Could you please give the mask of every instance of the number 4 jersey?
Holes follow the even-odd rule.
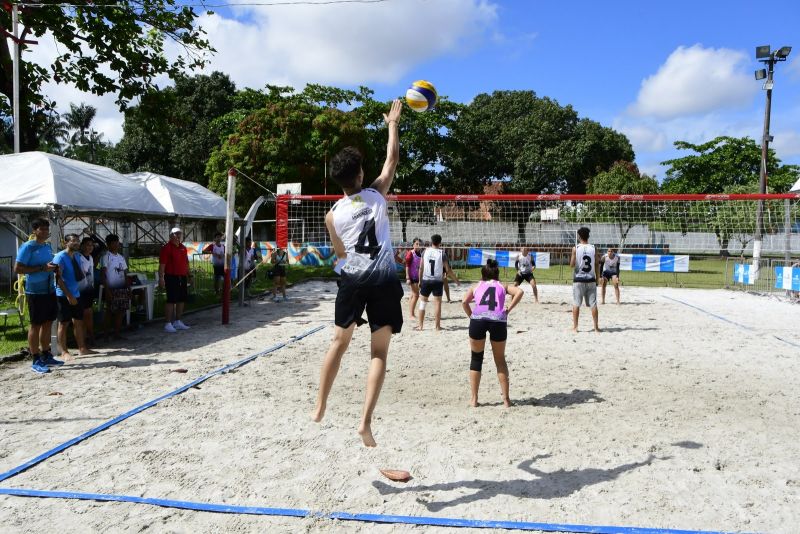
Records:
[[[337,234],[343,241],[347,257],[341,269],[342,279],[364,286],[374,286],[397,280],[393,250],[391,244],[388,212],[385,198],[375,189],[366,188],[357,193],[343,198],[336,202],[332,208],[334,227]]]
[[[505,302],[506,292],[504,286],[498,280],[480,281],[474,291],[475,306],[470,319],[483,319],[493,321],[507,322],[507,316],[505,310]]]

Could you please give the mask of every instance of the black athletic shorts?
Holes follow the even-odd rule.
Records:
[[[520,284],[524,281],[526,282],[530,282],[535,279],[533,273],[522,274],[518,273],[515,277],[515,284]]]
[[[180,303],[184,303],[187,301],[188,293],[187,281],[189,277],[183,276],[165,274],[166,302],[171,304]]]
[[[58,309],[57,301],[55,292],[49,294],[26,294],[30,321],[34,325],[40,325],[47,322],[56,321]]]
[[[339,287],[335,303],[335,325],[346,329],[354,322],[359,326],[365,322],[369,323],[371,331],[374,332],[385,326],[391,326],[393,333],[400,333],[403,322],[403,315],[401,301],[404,293],[399,279],[393,280],[382,285],[360,287],[355,284],[344,279],[340,279]],[[362,314],[366,308],[367,321],[362,320]]]
[[[420,287],[420,294],[426,298],[430,296],[431,294],[435,297],[442,297],[443,293],[443,289],[444,285],[442,281],[428,280],[422,280]]]
[[[272,268],[274,278],[275,277],[285,277],[286,275],[286,267],[283,265],[277,265]]]
[[[79,300],[79,304],[82,310],[91,309],[93,306],[95,301],[95,297],[93,288],[89,288],[82,290],[78,300]]]
[[[469,338],[477,340],[485,340],[488,331],[491,341],[500,342],[506,341],[507,337],[507,323],[499,321],[493,321],[485,319],[470,319],[469,330]]]
[[[224,265],[213,265],[213,269],[214,277],[217,278],[224,278]]]
[[[602,277],[607,280],[611,281],[613,276],[615,276],[619,277],[619,275],[617,272],[607,271],[603,271],[602,273]]]
[[[70,323],[73,319],[78,320],[83,320],[83,310],[79,296],[77,300],[77,304],[73,305],[69,303],[68,297],[57,296],[58,308],[58,321],[61,323]]]

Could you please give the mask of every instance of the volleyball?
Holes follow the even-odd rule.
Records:
[[[406,102],[411,109],[417,112],[421,112],[430,110],[434,108],[437,102],[438,96],[435,88],[430,82],[423,80],[417,80],[409,87],[406,93]]]

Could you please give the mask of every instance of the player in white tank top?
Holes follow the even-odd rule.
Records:
[[[442,239],[440,235],[434,234],[431,238],[431,246],[425,249],[419,268],[420,272],[420,293],[418,323],[416,330],[422,331],[424,327],[425,311],[429,297],[433,295],[434,317],[434,326],[437,331],[441,329],[441,299],[444,288],[445,276],[453,278],[457,283],[461,283],[451,268],[446,254],[440,247]]]
[[[596,277],[598,260],[594,245],[588,243],[590,232],[589,228],[583,227],[577,231],[578,243],[572,250],[570,260],[570,266],[574,269],[573,280],[573,331],[577,332],[580,309],[581,304],[585,301],[586,305],[590,307],[595,331],[599,333],[597,303],[596,298],[597,290]]]
[[[342,276],[335,306],[334,336],[321,366],[319,388],[315,408],[311,415],[313,421],[320,422],[325,415],[328,397],[340,366],[341,360],[349,345],[356,325],[364,321],[360,315],[366,310],[371,332],[371,355],[368,372],[364,407],[358,431],[364,445],[370,447],[377,446],[370,426],[385,374],[386,362],[392,333],[399,332],[403,321],[401,303],[403,291],[396,273],[390,237],[386,196],[391,186],[399,159],[399,135],[398,124],[402,109],[402,101],[395,99],[384,118],[388,129],[387,156],[380,176],[367,189],[361,189],[364,178],[361,153],[357,150],[348,146],[331,160],[331,178],[341,186],[345,196],[326,214],[325,221],[338,262],[336,269]]]
[[[609,280],[613,283],[615,294],[616,304],[620,305],[620,292],[619,281],[620,257],[613,248],[609,248],[607,252],[601,259],[601,263],[603,264],[602,275],[600,279],[601,287],[601,304],[605,304],[606,286]]]

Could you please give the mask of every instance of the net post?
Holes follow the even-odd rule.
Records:
[[[784,220],[785,242],[784,258],[788,266],[791,261],[791,202],[788,198],[784,200]]]
[[[288,200],[285,195],[278,195],[276,203],[276,243],[278,247],[288,250]],[[304,220],[303,222],[303,229],[304,227]]]
[[[230,304],[231,282],[231,266],[234,235],[234,215],[235,193],[235,187],[237,172],[233,167],[228,170],[227,195],[226,230],[225,259],[222,311],[222,324],[227,325],[230,321]]]

